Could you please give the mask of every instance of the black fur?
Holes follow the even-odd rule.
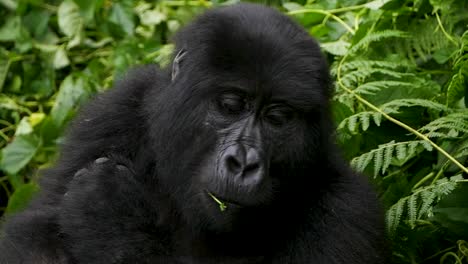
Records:
[[[322,263],[386,263],[383,223],[375,193],[361,176],[352,172],[334,146],[329,111],[330,83],[327,66],[318,46],[301,27],[273,9],[251,4],[240,4],[209,11],[181,31],[175,38],[178,64],[163,70],[150,66],[135,69],[112,90],[99,96],[85,107],[72,125],[57,165],[42,176],[41,193],[26,210],[8,219],[4,227],[4,236],[0,243],[0,263]],[[250,151],[258,155],[251,179],[230,177],[222,162],[230,148],[235,150]],[[227,209],[222,212],[205,191],[212,190],[226,198]],[[244,97],[224,98],[240,91]]]

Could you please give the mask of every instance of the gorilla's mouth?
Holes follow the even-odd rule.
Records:
[[[215,202],[218,204],[219,208],[220,211],[223,212],[229,208],[238,208],[243,207],[240,203],[223,197],[208,190],[206,190],[207,195]]]

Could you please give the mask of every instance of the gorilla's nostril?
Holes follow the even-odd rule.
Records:
[[[242,165],[239,160],[238,160],[233,156],[228,156],[226,159],[226,164],[227,168],[230,172],[237,173],[242,169]]]
[[[255,172],[255,171],[260,169],[260,164],[258,163],[252,163],[254,164],[249,164],[244,168],[244,172],[246,173]]]

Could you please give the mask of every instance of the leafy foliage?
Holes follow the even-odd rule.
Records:
[[[453,0],[377,0],[373,1],[357,0],[273,0],[260,2],[274,5],[296,20],[318,39],[330,63],[336,91],[332,102],[337,128],[337,138],[354,168],[369,176],[381,194],[380,198],[387,208],[386,218],[389,235],[393,243],[393,262],[398,263],[468,263],[468,202],[467,198],[468,122],[468,2]],[[130,1],[86,0],[22,1],[0,0],[0,181],[0,208],[5,214],[20,210],[37,190],[38,169],[48,168],[54,162],[64,129],[79,106],[94,94],[106,90],[133,65],[151,63],[168,65],[173,46],[168,43],[173,33],[199,12],[217,5],[230,4],[237,0]]]

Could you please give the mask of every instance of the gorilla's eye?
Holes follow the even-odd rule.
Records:
[[[284,105],[273,105],[267,109],[266,114],[265,112],[265,117],[271,124],[279,126],[284,124],[291,120],[293,118],[294,114],[293,110],[289,107]]]
[[[229,94],[224,94],[219,97],[218,100],[218,104],[221,110],[225,111],[231,114],[238,114],[246,110],[247,106],[246,98],[242,96],[237,94],[231,93],[227,93]]]

